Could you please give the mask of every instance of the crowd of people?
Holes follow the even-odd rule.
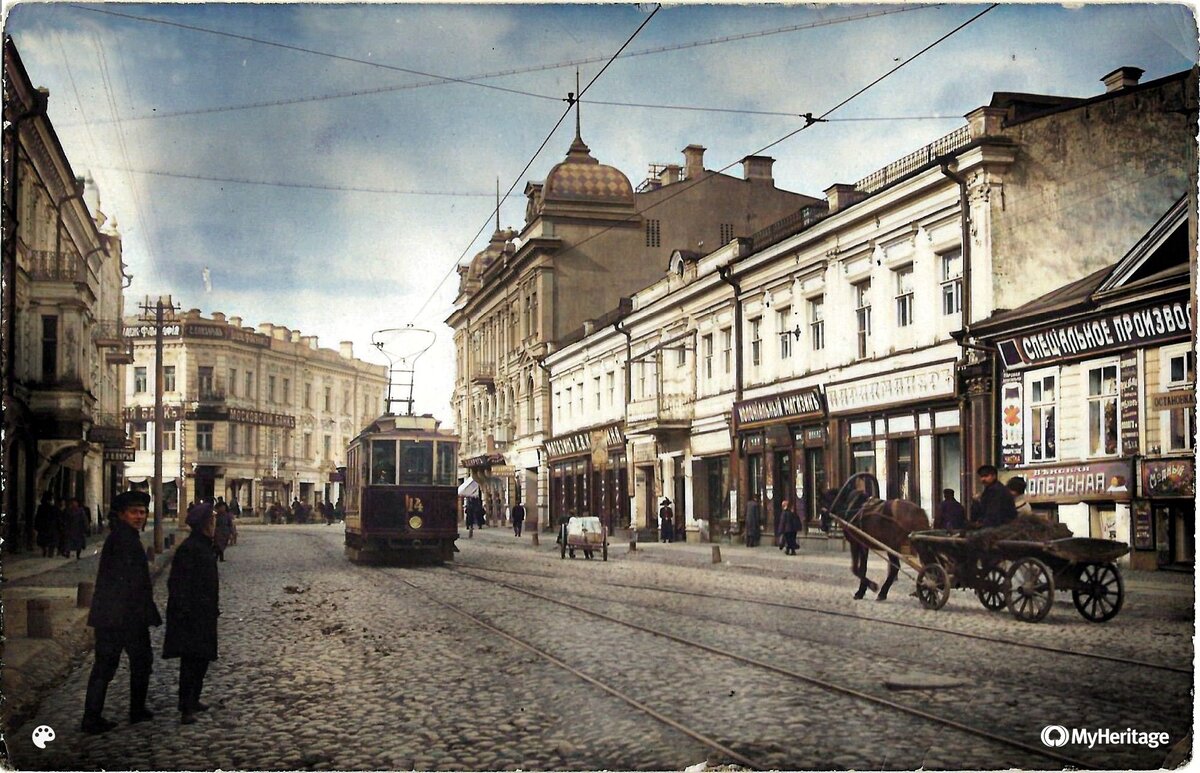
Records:
[[[75,554],[76,560],[80,559],[92,526],[88,510],[74,497],[63,499],[54,497],[52,493],[46,491],[35,513],[34,526],[36,533],[36,542],[44,557],[69,557],[71,553]]]
[[[323,501],[318,498],[314,506],[295,497],[289,507],[278,501],[273,502],[267,509],[266,518],[268,524],[305,524],[323,522],[327,526],[344,520],[344,510],[341,498],[334,504],[327,499]]]

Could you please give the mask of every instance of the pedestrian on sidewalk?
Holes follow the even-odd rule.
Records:
[[[670,543],[674,541],[674,515],[669,498],[664,497],[660,503],[659,515],[660,529],[660,540],[664,543]]]
[[[36,540],[37,544],[42,550],[42,557],[54,557],[54,552],[57,546],[56,524],[58,519],[58,515],[53,500],[53,495],[47,490],[44,494],[35,514],[34,526],[37,533]]]
[[[81,559],[81,553],[85,546],[88,528],[88,511],[82,507],[77,499],[71,498],[68,502],[68,506],[65,517],[65,540],[67,553],[74,552],[77,560]]]
[[[187,524],[192,533],[180,544],[173,557],[168,583],[168,596],[163,653],[163,659],[180,658],[178,706],[181,713],[180,724],[191,724],[196,721],[195,714],[209,708],[199,700],[209,663],[218,658],[219,575],[214,540],[219,528],[217,510],[228,508],[222,503],[215,508],[195,509],[188,513]]]
[[[215,521],[215,531],[213,542],[215,553],[220,561],[224,561],[225,548],[231,543],[234,528],[232,516],[228,511],[227,505],[221,500],[212,510]]]
[[[781,511],[777,516],[774,525],[774,543],[780,550],[784,550],[787,546],[786,539],[784,535],[784,524],[783,509],[786,509],[786,501],[781,503]]]
[[[95,629],[95,659],[88,682],[81,730],[89,734],[104,733],[116,725],[102,716],[108,686],[117,671],[122,651],[128,655],[130,671],[130,723],[152,720],[153,715],[146,706],[153,657],[150,642],[149,627],[163,624],[154,600],[148,561],[139,534],[147,519],[150,496],[142,491],[127,491],[114,498],[113,507],[116,514],[102,550],[92,603],[87,623]]]
[[[746,533],[745,538],[747,547],[757,547],[761,538],[761,507],[758,501],[758,493],[751,493],[746,506]]]
[[[956,500],[954,489],[946,488],[943,492],[943,500],[939,503],[934,525],[934,529],[951,530],[960,530],[965,528],[967,523],[965,511],[961,503]]]
[[[515,536],[520,537],[523,529],[523,525],[526,515],[526,509],[522,503],[518,502],[513,507],[511,513],[511,520],[513,527]]]
[[[790,503],[785,500],[782,504],[782,510],[780,517],[787,555],[796,555],[798,550],[797,535],[802,526],[801,516],[790,507]]]

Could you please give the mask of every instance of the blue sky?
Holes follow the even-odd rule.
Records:
[[[438,285],[461,255],[472,256],[491,232],[496,178],[506,191],[559,118],[576,80],[574,67],[553,67],[478,81],[525,94],[442,80],[611,56],[649,15],[647,5],[134,4],[77,5],[52,2],[8,5],[6,23],[34,83],[50,89],[49,111],[74,168],[97,179],[104,211],[119,220],[133,281],[129,300],[168,291],[184,306],[286,325],[331,346],[348,339],[366,359],[372,331],[415,322],[440,334],[418,374],[417,409],[447,417],[454,365],[449,329],[443,325],[458,285],[455,278]],[[583,96],[582,133],[597,159],[621,169],[637,186],[651,163],[682,163],[681,148],[696,142],[708,148],[705,167],[718,170],[801,126],[799,112],[820,115],[899,64],[905,66],[815,126],[770,149],[779,186],[816,196],[833,183],[854,181],[963,124],[962,115],[989,101],[993,91],[1025,91],[1085,97],[1102,93],[1101,76],[1122,65],[1143,67],[1147,81],[1194,65],[1198,40],[1191,6],[1162,4],[1002,4],[917,58],[915,54],[988,6],[954,4],[941,6],[768,4],[751,6],[679,4],[662,8],[627,47],[627,55],[664,47],[672,50],[618,58]],[[524,180],[540,180],[565,154],[575,127],[566,120],[500,209],[502,226],[521,227]],[[629,107],[629,103],[776,112],[784,115]],[[584,85],[600,71],[602,61],[579,66]],[[212,290],[203,285],[203,268],[210,268]],[[163,113],[223,109],[171,117]],[[292,99],[294,104],[245,107]]]

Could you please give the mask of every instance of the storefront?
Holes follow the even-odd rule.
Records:
[[[1174,568],[1188,571],[1194,568],[1195,532],[1195,457],[1141,459],[1138,480],[1138,498],[1134,501],[1133,568]]]
[[[502,524],[507,521],[509,504],[513,495],[512,489],[514,485],[513,471],[502,454],[494,453],[463,459],[460,464],[467,469],[469,477],[479,485],[479,495],[489,524]]]
[[[764,533],[771,532],[785,502],[803,501],[807,515],[815,514],[820,494],[817,487],[825,484],[825,445],[826,433],[825,402],[817,386],[738,402],[733,407],[734,433],[740,460],[738,489],[740,502],[745,503],[755,494],[763,505]]]
[[[571,516],[596,515],[611,530],[629,527],[630,519],[627,469],[625,447],[626,440],[619,422],[582,430],[548,440],[545,444],[550,474],[550,528],[554,527]]]
[[[878,376],[829,385],[826,389],[830,418],[830,434],[835,440],[828,478],[829,488],[837,488],[851,475],[864,472],[876,475],[884,498],[897,498],[919,503],[933,519],[935,505],[942,499],[941,490],[952,489],[961,500],[962,454],[959,410],[955,396],[955,361],[949,360],[895,371]]]

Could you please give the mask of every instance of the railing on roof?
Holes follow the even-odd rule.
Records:
[[[970,143],[969,126],[962,126],[918,150],[903,157],[872,173],[855,184],[855,189],[869,195],[878,191],[914,171],[930,163],[938,157],[954,151]]]
[[[818,202],[802,208],[796,212],[754,233],[751,237],[752,249],[756,251],[807,228],[823,219],[829,215],[828,204],[824,202]]]

